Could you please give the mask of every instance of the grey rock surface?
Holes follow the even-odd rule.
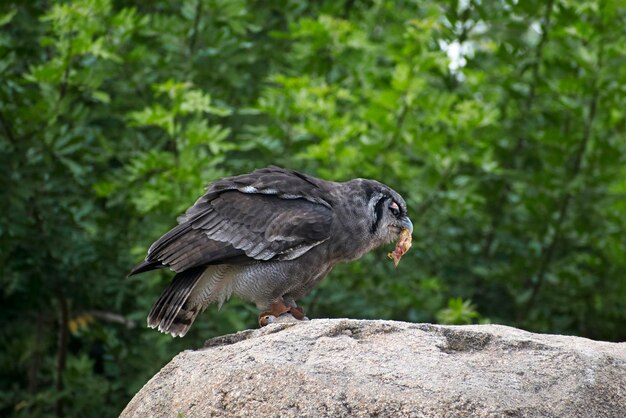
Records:
[[[626,343],[599,342],[577,337],[537,334],[499,325],[445,326],[387,321],[321,319],[296,323],[273,324],[259,330],[250,330],[209,340],[205,348],[180,353],[141,389],[122,412],[122,417],[192,417],[225,416],[258,417],[262,416],[295,417],[626,417]]]

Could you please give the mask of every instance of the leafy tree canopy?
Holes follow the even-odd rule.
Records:
[[[234,299],[220,311],[211,306],[182,341],[145,329],[145,316],[172,274],[165,272],[125,278],[128,269],[142,258],[148,245],[173,225],[175,217],[195,201],[208,181],[273,163],[331,179],[377,178],[405,195],[415,227],[413,248],[395,271],[382,250],[352,264],[341,265],[303,302],[312,317],[382,318],[447,323],[494,322],[540,332],[564,333],[608,340],[626,340],[626,60],[625,9],[622,0],[466,1],[353,0],[301,1],[185,0],[181,1],[37,0],[0,4],[0,265],[2,326],[0,330],[0,413],[4,416],[115,416],[147,379],[181,349],[195,347],[209,337],[255,326],[256,311],[252,305]]]

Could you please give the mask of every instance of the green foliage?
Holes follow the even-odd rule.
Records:
[[[207,181],[271,164],[282,165],[331,179],[377,178],[405,195],[415,227],[413,247],[395,270],[382,249],[355,263],[340,265],[303,303],[311,317],[383,318],[463,324],[485,321],[514,325],[533,331],[574,334],[598,339],[625,340],[626,302],[626,79],[624,23],[626,11],[619,0],[477,1],[250,1],[216,0],[156,1],[73,0],[4,3],[0,8],[0,176],[0,267],[3,326],[0,330],[0,414],[8,416],[115,416],[147,379],[182,349],[200,346],[209,337],[255,326],[256,310],[248,303],[233,299],[220,311],[211,306],[182,341],[144,328],[145,316],[171,275],[166,272],[124,277],[145,251],[201,193]]]
[[[442,324],[450,324],[465,325],[473,323],[479,316],[478,312],[475,311],[476,307],[469,301],[464,301],[460,298],[453,298],[448,301],[448,307],[437,312],[436,317],[437,321]]]

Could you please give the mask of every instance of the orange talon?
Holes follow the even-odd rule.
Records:
[[[258,319],[258,323],[260,327],[264,327],[273,322],[272,319],[278,318],[280,316],[289,313],[297,320],[303,320],[305,317],[304,311],[301,307],[293,306],[289,306],[285,305],[283,301],[279,300],[271,305],[269,309],[260,313]]]

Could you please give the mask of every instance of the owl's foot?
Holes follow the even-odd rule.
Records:
[[[269,310],[264,311],[259,314],[258,321],[260,328],[274,322],[278,318],[284,315],[290,314],[294,318],[297,320],[303,320],[307,319],[302,308],[297,306],[289,306],[285,304],[281,299],[271,305]]]

